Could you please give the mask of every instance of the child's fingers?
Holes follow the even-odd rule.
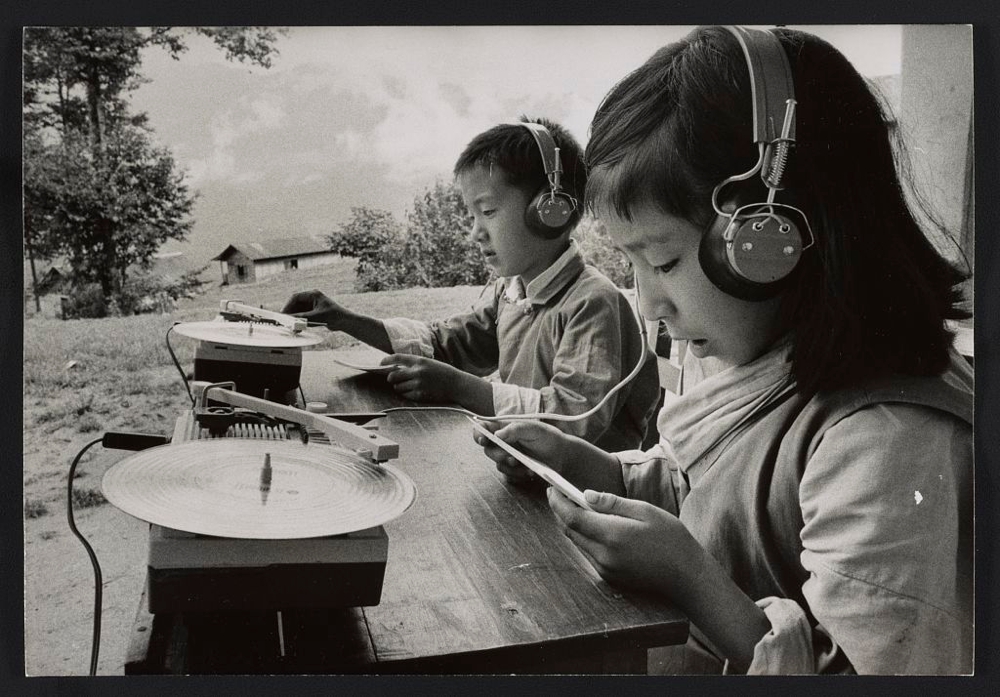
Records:
[[[599,513],[618,516],[633,519],[641,519],[647,504],[639,500],[626,498],[605,492],[600,492],[588,489],[584,493],[585,498],[595,511]]]
[[[496,461],[496,468],[509,479],[514,481],[521,482],[533,480],[535,478],[533,473],[510,456],[505,455]]]
[[[537,442],[544,436],[545,432],[542,425],[538,422],[526,421],[514,421],[503,426],[494,432],[497,436],[506,442],[513,445],[517,443],[531,444]]]
[[[400,354],[394,353],[383,357],[380,361],[379,365],[391,365],[408,366],[414,363],[415,356],[408,354]]]

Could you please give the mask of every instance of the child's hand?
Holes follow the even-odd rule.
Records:
[[[561,473],[563,466],[561,457],[566,451],[567,436],[553,426],[535,421],[518,421],[505,425],[495,422],[484,422],[484,426],[510,445]],[[497,469],[511,482],[525,482],[534,480],[538,477],[526,467],[499,447],[480,434],[474,434],[476,443],[484,447],[485,454],[496,462]]]
[[[549,503],[557,518],[566,526],[565,533],[589,560],[601,577],[608,581],[636,588],[674,595],[690,588],[684,573],[691,567],[685,561],[699,559],[700,547],[680,520],[666,511],[646,502],[590,490],[585,492],[586,499],[597,512],[585,511],[551,486],[548,490]]]
[[[336,330],[338,321],[348,312],[345,308],[317,290],[296,292],[285,304],[282,313],[304,318],[311,323],[325,324],[330,330]]]
[[[392,354],[382,359],[381,365],[394,365],[399,366],[387,374],[386,379],[396,392],[408,399],[424,402],[446,402],[459,401],[454,394],[457,386],[462,384],[468,374],[446,363],[425,357],[407,354]]]

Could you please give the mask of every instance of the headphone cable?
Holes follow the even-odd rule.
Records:
[[[640,356],[632,371],[614,387],[592,408],[579,414],[572,415],[542,412],[523,414],[511,414],[499,416],[484,416],[460,407],[443,406],[411,407],[393,407],[382,410],[382,412],[431,410],[456,412],[483,421],[513,421],[528,420],[570,422],[580,421],[591,416],[604,407],[608,400],[627,385],[638,375],[645,363],[649,353],[648,340],[648,334],[639,304],[639,291],[637,279],[635,279],[637,322],[639,326],[640,346]]]

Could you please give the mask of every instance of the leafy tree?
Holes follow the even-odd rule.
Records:
[[[176,171],[169,152],[152,146],[144,130],[133,126],[120,125],[105,135],[105,152],[102,158],[94,159],[87,143],[71,135],[58,146],[38,152],[31,168],[25,167],[25,218],[27,231],[44,230],[47,234],[37,235],[39,251],[48,255],[59,254],[67,257],[74,281],[98,283],[106,299],[121,290],[130,267],[148,268],[156,251],[167,239],[183,239],[191,227],[189,215],[194,200],[182,182],[183,174]]]
[[[357,286],[362,292],[413,287],[444,287],[481,284],[489,278],[489,269],[484,265],[479,251],[467,234],[470,216],[456,187],[439,181],[414,200],[413,210],[409,212],[405,232],[389,212],[354,207],[351,220],[330,236],[332,249],[344,255],[358,258]]]
[[[361,259],[371,259],[378,255],[383,247],[399,234],[399,225],[390,212],[361,206],[351,208],[352,218],[328,236],[331,250],[342,256]]]
[[[328,236],[331,250],[343,256],[359,259],[356,271],[358,291],[374,291],[386,289],[386,268],[382,257],[386,250],[399,242],[401,235],[401,228],[390,212],[361,206],[351,208],[352,218]]]
[[[415,199],[413,208],[408,217],[406,248],[407,256],[415,261],[415,285],[430,287],[448,287],[458,285],[473,285],[485,282],[489,276],[489,270],[484,264],[477,246],[471,239],[468,233],[471,217],[455,184],[438,181],[421,196]]]
[[[23,119],[24,225],[25,247],[34,268],[34,257],[67,256],[76,284],[97,283],[106,300],[121,292],[130,267],[148,268],[154,251],[167,239],[184,239],[192,224],[188,217],[194,203],[169,152],[152,144],[145,114],[131,114],[126,95],[141,84],[141,50],[149,46],[161,46],[175,59],[187,49],[183,37],[192,33],[208,36],[232,59],[270,67],[277,33],[274,29],[250,27],[201,28],[181,29],[160,26],[148,30],[126,27],[36,27],[24,31],[23,78]]]
[[[613,247],[608,233],[603,223],[590,215],[585,215],[575,229],[572,235],[579,245],[581,253],[586,261],[600,270],[620,288],[631,288],[633,284],[633,275],[630,263],[624,255]]]

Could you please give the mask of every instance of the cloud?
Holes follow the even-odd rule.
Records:
[[[280,54],[270,70],[258,70],[225,61],[211,42],[191,40],[191,50],[175,62],[156,50],[144,55],[143,72],[153,80],[137,90],[134,99],[139,109],[147,110],[159,141],[171,149],[178,163],[188,171],[188,182],[201,191],[195,229],[232,230],[240,227],[325,230],[347,217],[352,206],[367,205],[402,214],[434,179],[448,179],[458,154],[477,133],[521,114],[545,116],[563,124],[584,145],[591,119],[601,99],[613,85],[663,45],[686,35],[690,27],[650,26],[550,26],[440,27],[294,27],[278,43]],[[889,61],[877,63],[880,71],[898,59],[898,28],[845,28],[836,31],[839,44],[849,43],[851,60],[864,60],[864,50],[885,48]]]
[[[252,161],[244,155],[249,143],[254,137],[264,134],[266,138],[280,130],[286,121],[286,115],[281,105],[265,97],[242,100],[214,118],[210,126],[211,151],[199,158],[193,158],[188,162],[189,180],[196,187],[212,180],[226,180],[232,183],[243,184],[261,181],[265,175],[260,169],[246,167]]]

